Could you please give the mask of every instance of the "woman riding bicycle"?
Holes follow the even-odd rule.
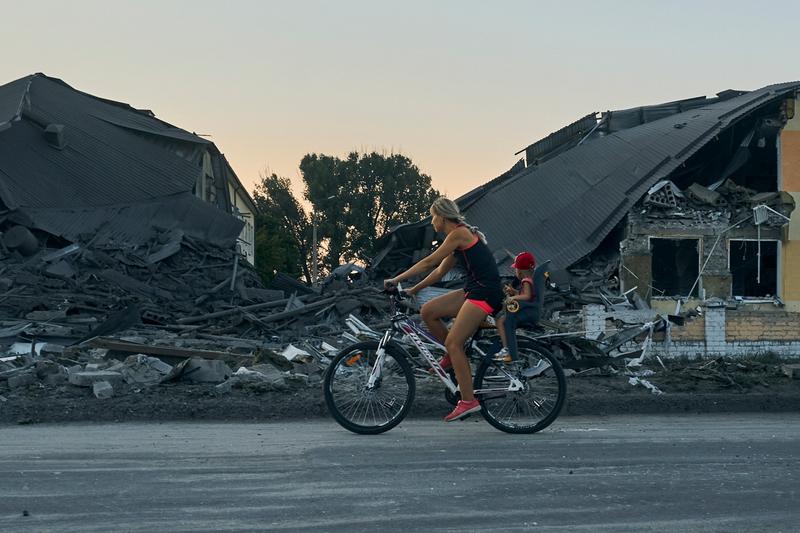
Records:
[[[430,300],[423,305],[419,313],[431,334],[444,343],[446,354],[439,364],[445,369],[452,366],[459,384],[461,399],[451,413],[443,419],[448,422],[462,418],[481,409],[479,402],[474,398],[470,365],[464,350],[465,343],[489,314],[495,314],[501,309],[503,301],[502,285],[496,263],[486,243],[485,236],[475,228],[467,225],[456,203],[442,196],[434,201],[430,209],[434,231],[446,234],[444,241],[433,253],[421,260],[404,272],[384,282],[386,288],[395,287],[398,283],[431,270],[430,274],[407,291],[412,295],[442,279],[445,274],[458,264],[466,271],[466,278],[464,287]],[[456,317],[449,332],[442,319]]]

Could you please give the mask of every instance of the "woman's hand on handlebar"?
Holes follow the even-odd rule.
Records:
[[[395,278],[391,278],[389,279],[385,279],[384,282],[384,290],[390,291],[395,289],[398,287],[398,283],[396,279]]]

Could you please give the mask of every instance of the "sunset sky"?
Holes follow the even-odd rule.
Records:
[[[454,198],[507,170],[519,158],[513,153],[589,112],[632,107],[715,93],[724,89],[755,89],[768,84],[799,79],[797,23],[800,7],[797,1],[574,1],[566,2],[504,1],[281,1],[48,1],[4,3],[4,27],[0,37],[0,85],[38,71],[59,78],[81,91],[153,110],[160,119],[199,134],[207,134],[226,155],[243,183],[252,191],[260,173],[267,171],[290,177],[299,193],[303,189],[297,167],[302,155],[312,152],[343,156],[352,150],[398,152],[410,157],[441,191]]]

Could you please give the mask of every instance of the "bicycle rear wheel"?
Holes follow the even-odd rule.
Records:
[[[404,356],[388,346],[386,350],[379,376],[373,387],[368,387],[368,381],[376,361],[378,341],[366,341],[346,347],[334,358],[326,372],[323,384],[325,401],[330,412],[336,421],[345,428],[358,434],[377,434],[390,430],[403,420],[411,407],[415,392],[415,383],[412,369]]]
[[[497,362],[490,358],[485,358],[479,367],[475,377],[476,396],[482,405],[481,413],[487,421],[496,428],[509,433],[535,433],[549,426],[557,417],[563,405],[566,394],[566,380],[560,364],[552,353],[540,346],[530,344],[519,348],[517,361],[508,364]]]

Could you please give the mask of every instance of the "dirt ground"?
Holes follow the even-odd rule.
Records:
[[[611,369],[594,369],[571,375],[568,379],[568,393],[563,415],[601,415],[643,413],[752,412],[773,412],[800,411],[800,379],[789,378],[781,370],[782,360],[752,359],[685,361],[664,361],[666,368],[653,363],[639,369],[644,379],[663,392],[656,395],[641,384],[631,385],[629,376]],[[78,422],[203,420],[258,421],[300,419],[328,416],[319,384],[281,392],[265,390],[256,385],[248,385],[225,392],[218,392],[213,385],[192,385],[176,383],[145,387],[118,386],[114,397],[103,400],[96,399],[89,388],[66,385],[49,389],[38,385],[16,390],[0,389],[0,424]],[[411,417],[441,417],[451,408],[444,398],[442,385],[430,378],[418,382],[417,395]]]

